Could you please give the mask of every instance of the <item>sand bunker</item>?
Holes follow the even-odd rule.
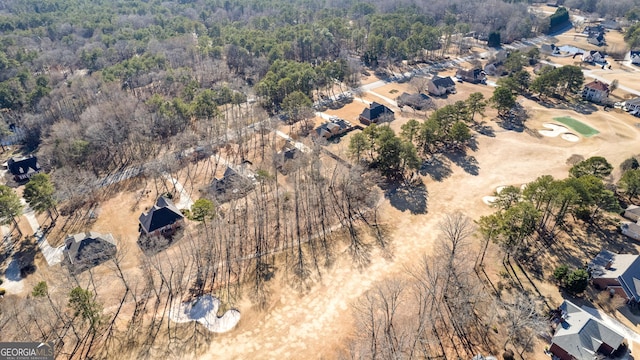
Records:
[[[561,135],[562,140],[563,139],[572,142],[577,142],[579,141],[579,137],[577,135],[570,133],[565,133]]]
[[[560,135],[562,139],[571,142],[577,142],[581,139],[577,135],[570,133],[567,127],[551,123],[544,123],[543,125],[546,129],[537,130],[541,135],[549,137],[556,137]]]
[[[496,201],[496,197],[494,196],[484,196],[482,199],[482,200],[486,205],[491,206],[492,206],[495,201]]]
[[[177,303],[170,309],[169,318],[175,322],[182,323],[196,321],[204,325],[210,331],[218,333],[228,332],[236,326],[240,318],[240,312],[234,309],[228,310],[222,317],[218,317],[217,313],[220,303],[219,299],[209,295],[205,295],[201,297],[186,303]]]

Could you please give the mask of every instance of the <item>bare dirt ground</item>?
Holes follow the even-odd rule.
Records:
[[[599,130],[599,135],[573,143],[560,139],[536,136],[534,132],[517,132],[505,130],[493,124],[494,137],[477,135],[478,151],[468,153],[478,162],[473,170],[466,161],[453,157],[444,157],[444,161],[452,170],[443,181],[437,181],[428,176],[424,177],[428,192],[426,215],[410,215],[395,208],[386,200],[383,206],[382,217],[392,229],[394,256],[390,261],[376,254],[371,265],[362,271],[353,267],[344,258],[324,274],[321,283],[315,285],[308,294],[302,295],[276,280],[272,283],[275,302],[267,312],[256,312],[247,301],[239,306],[243,316],[237,329],[214,339],[206,358],[245,359],[308,358],[330,358],[341,343],[352,331],[349,305],[370,288],[375,281],[389,278],[419,259],[421,254],[428,253],[436,236],[435,228],[444,213],[459,210],[474,219],[494,211],[482,202],[482,196],[489,195],[500,185],[526,183],[546,173],[558,178],[565,178],[569,167],[565,161],[574,153],[586,157],[597,155],[605,156],[615,166],[630,155],[640,153],[640,128],[634,126],[634,118],[626,114],[598,111],[591,114],[579,114],[571,110],[548,109],[523,100],[524,105],[530,108],[531,119],[527,123],[528,127],[535,130],[556,116],[571,116]],[[556,307],[561,298],[557,289],[547,283],[539,282],[544,294],[551,295]],[[548,358],[540,353],[535,353],[535,358]]]

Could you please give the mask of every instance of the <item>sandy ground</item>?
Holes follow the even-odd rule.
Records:
[[[470,174],[454,163],[450,163],[453,173],[441,183],[425,176],[428,192],[427,215],[411,215],[399,211],[386,202],[383,207],[383,216],[393,228],[394,260],[388,260],[376,255],[371,265],[364,270],[355,269],[343,260],[328,271],[309,293],[303,296],[292,290],[274,285],[275,304],[267,313],[255,312],[247,302],[239,305],[243,316],[236,330],[215,339],[206,358],[219,359],[329,358],[351,330],[349,305],[377,281],[393,276],[418,259],[422,253],[428,253],[435,237],[434,228],[444,213],[460,209],[472,219],[494,211],[482,202],[482,196],[491,194],[500,185],[526,183],[545,173],[558,178],[566,177],[569,166],[565,162],[573,153],[586,157],[597,155],[605,156],[615,166],[630,155],[640,153],[640,128],[634,126],[636,119],[624,113],[598,111],[589,115],[578,114],[570,110],[548,109],[523,99],[523,104],[530,108],[531,119],[526,123],[530,129],[543,129],[542,124],[558,116],[571,116],[599,130],[600,134],[574,143],[558,138],[530,135],[526,132],[507,131],[495,126],[495,137],[477,135],[478,151],[470,153],[478,162],[478,175]],[[554,285],[539,283],[540,287],[556,301],[562,299]],[[349,143],[344,137],[338,144]],[[541,354],[536,354],[536,358],[547,358]]]

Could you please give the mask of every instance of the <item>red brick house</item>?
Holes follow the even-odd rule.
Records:
[[[640,302],[640,256],[628,254],[616,254],[603,249],[589,265],[589,269],[591,276],[593,285],[601,289],[612,291],[629,301]]]

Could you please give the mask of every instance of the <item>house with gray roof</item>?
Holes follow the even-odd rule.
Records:
[[[139,230],[143,235],[152,236],[169,236],[173,234],[175,230],[184,224],[184,216],[179,209],[175,206],[171,200],[161,195],[157,200],[154,206],[145,213],[141,214],[139,218]]]
[[[625,101],[623,109],[632,114],[637,116],[640,115],[640,97],[636,97],[636,98],[628,100]]]
[[[631,63],[636,65],[640,65],[640,50],[631,50],[630,53],[630,57]]]
[[[428,92],[433,95],[442,96],[448,94],[455,94],[456,90],[454,81],[449,77],[440,77],[436,75],[428,82]]]
[[[562,360],[592,360],[598,358],[598,354],[605,356],[609,356],[618,350],[624,348],[626,344],[624,336],[612,329],[599,319],[567,300],[566,299],[558,309],[558,317],[556,320],[556,329],[549,350],[552,354]]]
[[[632,221],[637,222],[640,218],[640,206],[634,205],[629,205],[625,210],[623,216],[628,219]]]
[[[629,301],[640,302],[640,256],[629,254],[617,254],[603,249],[592,261],[588,267],[592,280],[593,285],[601,289],[611,291],[621,296]]]
[[[101,234],[94,232],[87,232],[67,236],[63,250],[64,262],[72,273],[79,273],[88,269],[96,266],[114,257],[117,251],[115,241],[111,234]]]

